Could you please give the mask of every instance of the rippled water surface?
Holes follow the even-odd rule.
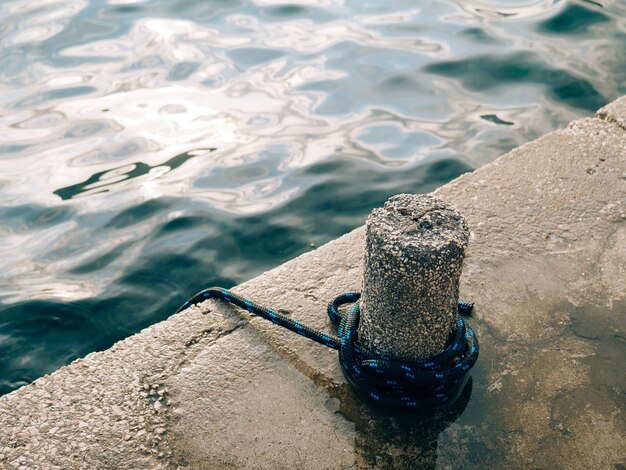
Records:
[[[396,0],[205,1],[199,0],[126,1],[23,0],[0,2],[0,241],[0,393],[5,393],[94,350],[99,350],[169,315],[193,292],[212,284],[233,286],[362,224],[369,210],[397,192],[427,192],[519,145],[593,111],[626,91],[626,3],[622,1],[496,0],[419,2]]]

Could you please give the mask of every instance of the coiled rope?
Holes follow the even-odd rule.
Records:
[[[360,313],[359,292],[350,292],[339,295],[328,305],[327,312],[331,321],[337,328],[337,336],[305,325],[278,312],[223,288],[211,287],[198,293],[178,309],[177,313],[191,306],[209,299],[219,299],[233,304],[314,341],[339,351],[340,364],[347,379],[354,388],[376,402],[389,406],[415,408],[447,405],[457,396],[466,374],[476,362],[479,352],[478,341],[474,332],[460,316],[443,352],[433,357],[415,360],[400,360],[375,354],[358,343],[358,328]],[[458,307],[459,314],[470,314],[474,305],[460,300]],[[355,304],[342,315],[338,307],[349,302]]]

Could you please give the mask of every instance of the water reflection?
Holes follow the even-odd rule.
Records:
[[[141,162],[130,163],[124,166],[101,172],[95,174],[82,183],[59,189],[53,192],[64,200],[76,197],[83,197],[110,191],[112,186],[136,178],[146,175],[146,179],[154,179],[162,176],[184,164],[188,160],[199,155],[206,155],[216,149],[199,149],[180,154],[159,165],[151,166]]]
[[[507,84],[514,83],[518,85],[529,84],[535,84],[548,85],[547,94],[560,102],[567,103],[593,112],[604,104],[604,99],[589,81],[577,77],[571,73],[564,70],[556,70],[546,64],[538,65],[539,60],[530,53],[517,53],[510,56],[493,57],[489,56],[474,56],[470,58],[457,61],[441,62],[425,67],[426,72],[452,77],[457,77],[468,90],[484,90],[500,88]]]
[[[585,34],[592,26],[604,23],[610,23],[611,17],[599,10],[575,4],[569,4],[564,10],[554,17],[544,20],[539,26],[539,30],[546,34]]]
[[[552,16],[566,3],[564,0],[518,0],[502,2],[491,0],[479,0],[471,2],[463,2],[464,8],[473,13],[487,18],[502,19],[525,19]]]
[[[488,121],[492,122],[499,125],[503,125],[510,126],[516,124],[513,122],[507,121],[500,118],[497,115],[493,114],[487,114],[485,115],[481,115],[480,117],[485,120]]]
[[[169,315],[183,298],[208,284],[234,285],[360,225],[371,208],[394,193],[427,191],[581,115],[626,92],[626,10],[620,1],[578,2],[539,0],[461,2],[442,0],[425,4],[345,0],[273,0],[206,2],[192,0],[31,2],[18,0],[0,3],[0,80],[3,84],[0,109],[0,355],[13,358],[2,366],[0,390],[6,391]],[[36,320],[46,325],[45,335],[32,323]]]

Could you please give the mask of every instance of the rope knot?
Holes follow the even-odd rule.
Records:
[[[416,360],[403,360],[376,355],[358,344],[358,327],[360,315],[360,307],[357,303],[342,316],[339,312],[339,305],[347,303],[357,302],[360,297],[360,293],[350,292],[339,296],[328,305],[328,315],[332,323],[338,327],[338,335],[341,339],[341,347],[339,351],[340,362],[345,376],[352,386],[373,400],[389,406],[400,406],[413,408],[444,405],[452,401],[457,396],[466,374],[477,361],[479,350],[478,342],[474,332],[460,316],[443,352],[435,356]],[[459,312],[465,314],[471,312],[472,305],[462,301],[459,304]]]

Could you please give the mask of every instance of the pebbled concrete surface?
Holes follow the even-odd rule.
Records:
[[[626,160],[625,99],[603,108],[598,118],[576,121],[562,131],[554,132],[440,188],[434,195],[455,205],[469,222],[471,237],[461,281],[461,296],[477,303],[475,316],[471,321],[481,341],[481,355],[463,395],[453,408],[433,413],[400,413],[373,407],[354,396],[344,380],[333,351],[229,307],[211,301],[176,315],[100,353],[95,353],[0,399],[0,467],[9,469],[180,468],[308,468],[331,469],[364,468],[394,469],[421,468],[600,469],[620,470],[626,467],[626,321]],[[360,287],[364,239],[362,228],[237,287],[237,291],[291,312],[293,316],[314,326],[328,327],[323,308],[333,295]]]
[[[607,122],[615,123],[622,128],[626,130],[626,96],[622,97],[600,109],[597,114],[597,117]]]

